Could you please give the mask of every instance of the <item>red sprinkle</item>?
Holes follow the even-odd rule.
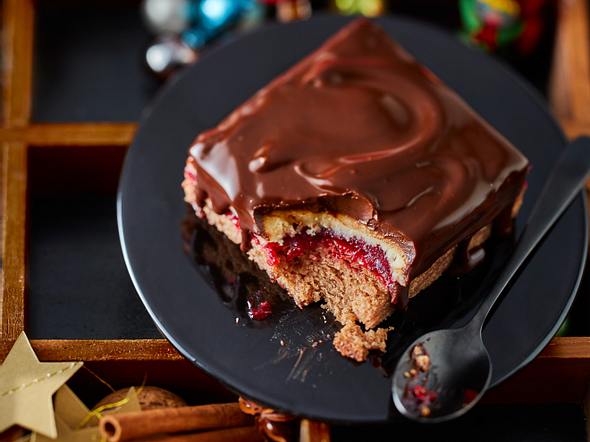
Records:
[[[420,385],[415,385],[412,390],[413,395],[419,400],[422,401],[426,400],[429,396],[428,391],[424,386]]]

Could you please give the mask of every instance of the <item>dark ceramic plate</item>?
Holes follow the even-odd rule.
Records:
[[[394,365],[398,352],[417,330],[464,322],[509,252],[510,244],[500,243],[480,268],[463,278],[447,276],[413,301],[407,316],[392,318],[398,329],[391,336],[388,354],[358,365],[337,355],[327,337],[335,326],[314,307],[300,313],[285,303],[276,302],[274,314],[266,322],[249,322],[242,309],[245,295],[270,285],[233,257],[235,251],[207,231],[182,228],[187,212],[180,186],[188,146],[198,133],[215,125],[237,105],[320,44],[349,20],[344,18],[326,16],[295,24],[269,26],[217,48],[170,83],[145,115],[126,160],[119,189],[118,212],[119,228],[125,259],[136,288],[157,326],[182,354],[241,394],[281,410],[320,419],[354,422],[383,421],[395,418],[390,397],[389,369]],[[388,33],[443,79],[528,157],[533,165],[526,200],[516,223],[519,231],[556,157],[565,144],[563,135],[540,98],[507,69],[486,55],[463,46],[454,38],[430,27],[401,19],[386,18],[378,21]],[[534,358],[555,333],[573,301],[585,260],[587,239],[585,200],[580,194],[539,249],[486,326],[483,336],[493,362],[493,385],[498,384]]]

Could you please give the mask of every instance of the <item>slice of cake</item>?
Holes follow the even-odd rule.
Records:
[[[346,26],[314,52],[270,83],[225,118],[218,126],[199,135],[190,150],[183,185],[186,200],[198,214],[226,235],[293,297],[299,307],[322,301],[342,324],[361,324],[367,330],[375,327],[398,308],[438,278],[455,259],[477,261],[483,254],[482,246],[495,226],[506,230],[518,209],[523,192],[528,164],[526,158],[435,76],[389,39],[383,30],[363,19]],[[347,349],[347,340],[341,335],[337,349],[349,356],[360,353]]]

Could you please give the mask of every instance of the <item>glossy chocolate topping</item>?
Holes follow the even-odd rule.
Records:
[[[244,234],[255,229],[258,215],[273,208],[301,206],[346,213],[376,229],[380,233],[402,243],[412,263],[409,273],[416,276],[449,248],[492,221],[501,211],[511,206],[522,187],[527,169],[527,160],[436,77],[390,40],[384,31],[367,21],[359,19],[341,30],[316,51],[276,79],[229,115],[219,126],[200,135],[190,151],[197,170],[197,183],[200,202],[209,196],[217,213],[224,213],[231,206],[236,210]]]

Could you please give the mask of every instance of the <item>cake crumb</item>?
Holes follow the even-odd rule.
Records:
[[[370,350],[377,350],[385,353],[388,332],[394,327],[380,328],[363,332],[359,325],[355,323],[347,323],[334,337],[333,343],[337,351],[344,356],[359,362],[366,360]]]

